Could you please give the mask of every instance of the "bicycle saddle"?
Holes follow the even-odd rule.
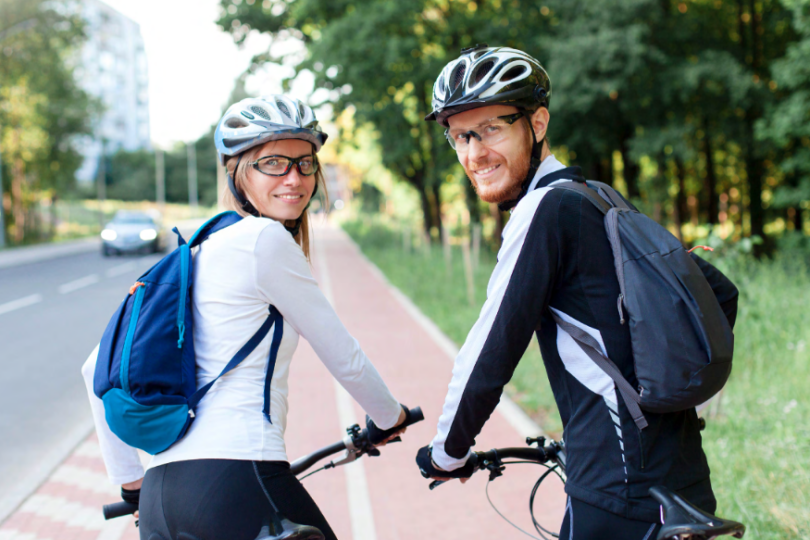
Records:
[[[656,486],[649,489],[650,495],[659,502],[663,510],[663,516],[664,524],[657,536],[657,540],[666,540],[690,538],[694,540],[708,540],[721,536],[730,535],[736,538],[742,538],[745,532],[745,526],[737,522],[716,517],[697,508],[681,497],[662,486]]]
[[[281,519],[280,523],[270,526],[264,526],[255,540],[325,540],[323,533],[317,528],[312,526],[296,524],[286,519]]]

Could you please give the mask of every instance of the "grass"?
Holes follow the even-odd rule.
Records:
[[[747,537],[759,540],[810,539],[810,332],[810,269],[804,259],[783,257],[776,260],[756,262],[743,259],[727,259],[716,262],[741,290],[740,307],[735,332],[734,370],[720,400],[710,409],[707,429],[703,433],[704,445],[712,471],[712,478],[719,504],[718,513],[744,522],[748,528]],[[485,299],[486,283],[495,264],[494,254],[484,253],[474,275],[475,295],[473,306],[468,302],[460,248],[454,248],[451,269],[446,267],[441,248],[426,250],[417,244],[407,251],[403,248],[403,235],[397,227],[379,218],[366,216],[342,225],[383,273],[453,340],[460,345],[475,321]],[[557,437],[562,429],[537,345],[531,344],[506,391],[549,433]]]

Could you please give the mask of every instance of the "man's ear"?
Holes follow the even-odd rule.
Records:
[[[546,107],[540,107],[532,114],[531,119],[532,126],[534,130],[537,142],[541,141],[545,137],[550,119],[550,115]]]

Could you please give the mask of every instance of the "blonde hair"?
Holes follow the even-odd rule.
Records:
[[[231,156],[226,160],[225,167],[228,175],[233,177],[236,188],[243,197],[248,198],[244,188],[247,175],[247,170],[261,146],[247,150],[241,154],[242,160],[238,159],[239,155]],[[307,208],[303,211],[300,229],[293,238],[300,247],[308,260],[310,259],[310,240],[311,236],[309,214],[309,209]],[[222,205],[227,209],[235,211],[240,215],[244,217],[249,215],[231,192],[227,185],[222,194]],[[328,198],[326,190],[325,179],[320,165],[315,174],[316,187],[327,201],[324,206],[328,209]],[[295,220],[286,220],[281,223],[286,227],[295,227]],[[238,170],[234,170],[239,160]]]

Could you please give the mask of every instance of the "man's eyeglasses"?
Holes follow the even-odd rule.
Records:
[[[466,153],[469,148],[469,140],[473,137],[485,146],[491,146],[505,139],[513,124],[523,116],[523,113],[515,113],[515,114],[497,117],[486,121],[470,130],[449,129],[444,133],[451,146],[459,153]]]
[[[256,170],[266,175],[273,176],[284,176],[289,173],[293,165],[297,166],[298,173],[304,176],[309,176],[318,171],[319,164],[315,156],[311,155],[302,156],[297,158],[291,158],[286,156],[276,155],[265,156],[249,163]]]

